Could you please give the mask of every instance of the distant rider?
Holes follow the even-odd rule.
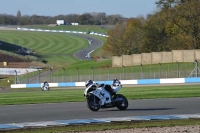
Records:
[[[121,82],[116,78],[114,78],[112,85],[115,86],[117,84],[121,84]]]
[[[45,85],[49,86],[48,82],[45,80],[44,79],[43,88]]]

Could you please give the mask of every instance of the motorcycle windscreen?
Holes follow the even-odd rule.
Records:
[[[113,89],[114,92],[116,92],[120,90],[121,88],[121,86],[114,86]]]

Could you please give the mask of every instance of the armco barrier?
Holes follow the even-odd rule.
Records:
[[[87,34],[87,32],[75,31],[71,31],[57,30],[48,30],[36,29],[22,28],[17,28],[17,30],[21,30],[30,31],[34,31],[47,32],[51,32],[64,33],[74,33],[83,34]],[[96,33],[90,33],[91,35],[95,35],[99,36],[108,37],[107,35]]]
[[[176,78],[160,79],[147,79],[131,80],[120,80],[122,85],[142,85],[165,84],[169,84],[192,83],[200,83],[200,78],[198,77],[194,78]],[[61,83],[49,83],[49,86],[52,87],[83,87],[85,86],[85,82],[63,82]],[[11,84],[11,88],[40,88],[43,83],[36,83],[34,84]],[[96,81],[96,83],[102,84],[100,83],[108,84],[112,84],[112,81]]]

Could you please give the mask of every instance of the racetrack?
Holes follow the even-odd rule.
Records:
[[[199,114],[200,107],[199,102],[200,98],[169,98],[167,99],[157,99],[135,100],[129,100],[129,105],[128,109],[124,111],[120,111],[116,108],[105,109],[101,109],[97,112],[93,112],[89,110],[84,102],[71,102],[63,103],[41,104],[15,105],[4,105],[0,106],[0,124],[13,123],[31,122],[46,121],[60,120],[83,119],[96,118],[119,117],[139,116],[156,115],[169,115],[180,114],[178,115],[185,114]],[[88,47],[75,53],[74,56],[82,60],[87,59],[86,56],[87,54],[96,48],[100,47],[103,43],[97,39],[91,39],[84,35],[74,34],[80,37],[83,37],[87,39],[92,40],[92,44]]]
[[[88,109],[85,102],[73,102],[61,103],[43,104],[39,104],[17,105],[10,105],[0,106],[0,117],[1,119],[0,124],[12,123],[31,122],[45,121],[60,120],[83,119],[96,118],[119,117],[139,116],[156,115],[172,115],[176,114],[180,115],[185,114],[199,114],[200,106],[199,102],[200,98],[169,98],[167,99],[156,99],[134,100],[129,100],[129,106],[127,110],[123,111],[118,110],[117,108],[101,109],[97,112],[93,112]]]

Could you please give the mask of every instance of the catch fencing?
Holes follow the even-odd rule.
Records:
[[[15,79],[15,83],[18,84],[41,83],[45,81],[43,80],[47,80],[49,83],[68,82],[83,82],[88,80],[91,79],[95,81],[99,81],[114,80],[112,79],[117,78],[120,80],[124,80],[145,79],[152,79],[177,78],[198,77],[200,76],[199,73],[198,63],[180,63],[176,62],[178,63],[168,64],[144,65],[128,67],[113,68],[106,66],[108,67],[102,68],[95,68],[91,66],[91,68],[87,69],[80,69],[78,68],[66,70],[65,68],[58,68],[42,70],[42,71],[38,70],[38,71],[17,76]]]

